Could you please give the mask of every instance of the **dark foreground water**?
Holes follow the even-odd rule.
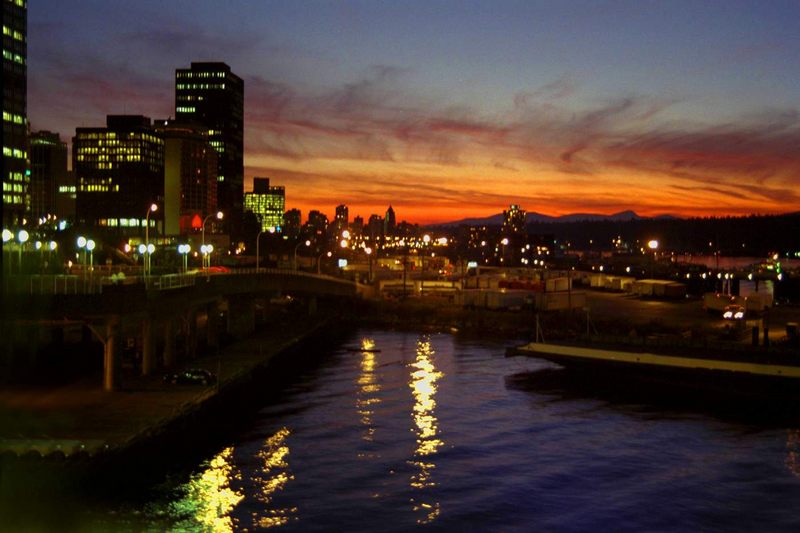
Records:
[[[133,501],[102,501],[76,507],[69,523],[86,530],[256,530],[273,527],[294,531],[401,531],[416,529],[515,531],[696,531],[701,530],[800,531],[800,427],[795,423],[737,417],[737,407],[708,410],[703,405],[620,394],[615,385],[599,395],[589,387],[533,379],[552,365],[532,359],[503,357],[506,343],[460,339],[451,335],[361,330],[298,378],[247,421],[244,430],[231,435],[201,462],[189,466],[191,473],[168,473],[168,481],[146,489]]]

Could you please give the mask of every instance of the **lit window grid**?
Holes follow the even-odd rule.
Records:
[[[285,206],[285,196],[281,194],[266,194],[246,193],[244,196],[244,209],[251,211],[255,214],[260,221],[262,229],[265,231],[271,228],[282,226]]]

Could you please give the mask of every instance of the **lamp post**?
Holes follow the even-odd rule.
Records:
[[[86,249],[89,253],[89,259],[90,263],[89,266],[90,278],[90,282],[93,282],[93,251],[95,248],[95,241],[89,239],[86,243]]]
[[[157,211],[158,207],[156,203],[152,203],[149,207],[146,214],[145,233],[145,246],[149,245],[149,217],[151,213]]]
[[[182,244],[178,246],[178,252],[182,255],[183,271],[185,274],[188,270],[188,255],[191,251],[191,246],[188,244]]]
[[[327,256],[328,258],[332,257],[332,252],[328,251],[329,252],[324,252],[317,257],[317,275],[321,275],[321,259],[323,255]]]
[[[256,242],[257,260],[256,267],[257,274],[259,272],[260,268],[260,238],[262,234],[266,232],[266,230],[262,230],[258,233],[257,237]]]
[[[304,243],[300,242],[296,245],[294,249],[293,260],[293,264],[294,270],[298,270],[297,259],[297,252],[299,247],[303,244],[305,244],[305,246],[310,246],[311,242],[310,240],[306,240]]]
[[[654,272],[655,264],[657,260],[657,251],[659,244],[658,240],[653,239],[648,242],[648,248],[653,251],[653,265],[651,268],[651,280],[654,276]]]
[[[372,283],[373,271],[371,253],[372,255],[372,250],[370,247],[366,247],[365,250],[366,256],[367,254],[369,272],[368,279],[369,283]]]
[[[222,220],[224,215],[222,211],[218,211],[218,212],[207,215],[203,220],[202,225],[202,245],[205,246],[205,227],[206,223],[210,218],[215,217],[219,220]],[[201,249],[202,252],[202,246]]]
[[[19,243],[19,260],[20,274],[24,273],[23,272],[22,263],[23,253],[23,249],[25,244],[29,238],[29,233],[23,229],[18,232],[17,238]]]
[[[203,255],[203,260],[204,268],[206,269],[210,268],[210,257],[212,252],[214,248],[212,244],[207,245],[203,244],[201,247],[201,252]]]

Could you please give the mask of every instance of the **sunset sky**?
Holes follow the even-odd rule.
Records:
[[[245,82],[245,190],[255,174],[286,186],[287,208],[319,209],[331,216],[337,203],[350,205],[350,216],[383,213],[391,203],[400,219],[422,223],[491,215],[516,202],[529,211],[555,215],[577,212],[613,213],[631,208],[642,215],[670,214],[689,216],[800,211],[800,1],[733,1],[433,1],[84,1],[28,0],[28,111],[32,129],[57,131],[69,142],[78,126],[104,126],[106,114],[143,114],[156,119],[174,115],[174,71],[196,61],[225,61]]]

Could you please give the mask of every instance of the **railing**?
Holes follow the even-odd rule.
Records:
[[[197,277],[257,275],[290,276],[327,281],[350,285],[358,285],[352,281],[324,274],[319,274],[290,269],[262,268],[249,268],[245,269],[237,269],[226,272],[209,272],[202,270],[181,273],[150,276],[146,278],[137,275],[127,276],[119,272],[113,273],[109,270],[97,271],[82,271],[77,274],[48,274],[21,276],[5,276],[6,291],[12,293],[25,293],[36,295],[102,294],[105,287],[123,285],[145,284],[147,290],[166,290],[196,286]]]

